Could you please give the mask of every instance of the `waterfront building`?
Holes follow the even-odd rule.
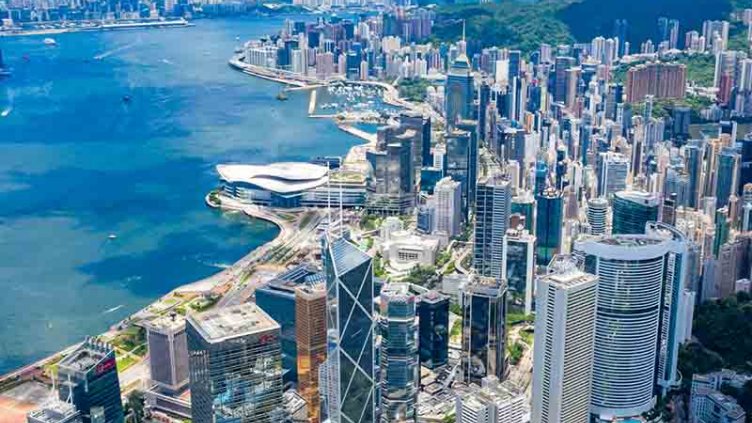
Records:
[[[652,62],[650,63],[637,65],[632,67],[627,70],[625,92],[626,90],[626,102],[631,103],[643,101],[647,95],[651,95],[658,99],[679,99],[684,98],[685,94],[687,78],[687,70],[685,65],[681,64],[669,63]]]
[[[159,317],[143,324],[146,329],[149,355],[150,376],[151,380],[159,391],[169,394],[177,393],[187,386],[189,375],[187,341],[185,329],[185,317],[172,312],[169,316]]]
[[[475,233],[473,255],[473,265],[476,271],[483,276],[501,278],[504,272],[503,268],[504,254],[504,239],[508,226],[509,217],[511,213],[511,204],[512,190],[509,182],[502,174],[497,174],[479,181],[477,187]]]
[[[230,421],[244,423],[272,423],[274,410],[282,405],[282,381],[280,337],[280,325],[259,307],[251,302],[189,315],[186,327],[189,355],[192,422],[198,423],[211,423],[219,421]]]
[[[415,156],[419,158],[419,162],[414,165],[416,169],[426,166],[432,166],[431,145],[431,120],[430,116],[424,116],[418,113],[410,111],[403,111],[400,115],[400,125],[406,128],[415,130],[418,136],[419,141],[415,145],[414,152]]]
[[[384,423],[399,422],[416,423],[416,406],[419,383],[420,365],[418,343],[418,323],[416,319],[416,297],[410,293],[407,284],[390,284],[383,288],[380,295],[380,316],[379,323],[381,335],[380,355],[380,421]]]
[[[297,357],[298,391],[307,404],[308,410],[308,423],[317,423],[321,422],[319,384],[319,368],[326,361],[327,343],[326,312],[326,286],[321,283],[303,284],[295,289],[295,336],[297,347]]]
[[[590,227],[590,233],[593,235],[605,235],[607,227],[608,203],[606,199],[601,197],[590,199],[587,204],[587,220]]]
[[[448,127],[453,127],[458,120],[472,118],[474,97],[473,88],[473,79],[471,65],[466,54],[462,53],[452,63],[446,78],[445,93],[446,100],[444,114]]]
[[[27,414],[27,423],[83,423],[81,414],[73,404],[54,398]]]
[[[435,223],[434,232],[440,232],[451,238],[460,234],[462,218],[461,216],[462,204],[461,184],[449,177],[445,177],[437,183],[434,191],[435,213]]]
[[[373,272],[373,259],[345,238],[334,238],[330,236],[325,240],[324,262],[327,290],[327,327],[328,335],[326,395],[327,415],[332,422],[349,423],[374,423],[376,419],[375,359],[373,304],[374,289]]]
[[[292,268],[277,275],[265,285],[255,290],[255,303],[280,325],[280,343],[282,355],[283,379],[284,384],[294,384],[298,382],[297,367],[297,355],[298,357],[296,334],[296,288],[305,284],[324,280],[324,276],[314,265],[304,264]]]
[[[309,207],[326,207],[330,201],[339,203],[341,198],[344,207],[359,207],[364,205],[366,194],[366,184],[363,176],[344,171],[330,172],[328,167],[302,162],[285,162],[266,165],[218,165],[216,169],[220,177],[223,194],[245,203],[284,208]]]
[[[660,202],[658,194],[639,191],[621,191],[616,193],[613,200],[612,209],[613,216],[612,221],[612,232],[614,235],[623,234],[644,234],[646,223],[650,221],[658,221]]]
[[[459,388],[455,390],[456,418],[456,423],[523,423],[528,412],[524,391],[509,381],[500,382],[495,376],[490,376],[483,379],[480,386],[474,385]]]
[[[450,302],[449,297],[432,290],[425,293],[420,296],[417,306],[417,311],[419,326],[419,350],[421,365],[433,369],[446,365],[448,357],[449,325],[449,306]]]
[[[532,423],[585,422],[590,421],[590,396],[593,365],[598,276],[580,271],[576,258],[572,256],[556,256],[549,267],[547,274],[537,279],[535,330],[533,372]]]
[[[412,151],[413,143],[412,136],[416,131],[410,130],[410,134],[390,135],[391,131],[379,131],[385,133],[385,144],[382,149],[366,151],[366,158],[370,166],[370,172],[368,180],[368,196],[367,207],[371,212],[385,215],[404,214],[415,205],[415,187],[414,160]]]
[[[462,337],[462,356],[461,361],[462,376],[466,383],[480,384],[482,379],[487,376],[495,376],[500,379],[504,379],[506,368],[505,364],[506,338],[507,288],[506,281],[496,278],[473,275],[462,293],[463,320]]]
[[[655,403],[655,398],[661,327],[661,303],[667,272],[666,262],[670,251],[670,240],[642,235],[621,235],[594,239],[587,239],[574,244],[577,255],[584,258],[584,270],[598,277],[598,285],[595,342],[591,396],[591,413],[597,416],[624,417],[636,416],[651,409]]]
[[[477,176],[477,145],[474,141],[474,137],[468,132],[459,130],[453,130],[445,134],[446,145],[445,164],[444,174],[461,184],[462,214],[462,218],[463,222],[467,220],[470,205],[474,200],[475,185]]]
[[[83,423],[93,423],[94,409],[102,408],[103,423],[123,423],[124,415],[120,394],[120,387],[116,363],[116,357],[114,349],[108,344],[99,341],[94,338],[87,338],[81,345],[59,362],[57,376],[58,391],[60,400],[72,403],[81,414]]]
[[[552,188],[547,188],[543,193],[536,198],[537,207],[536,226],[536,230],[535,234],[537,239],[536,256],[537,265],[547,265],[554,256],[560,252],[562,241],[563,203],[563,199],[560,192]]]
[[[524,305],[524,310],[525,314],[531,314],[533,310],[534,290],[535,258],[535,247],[536,237],[530,234],[527,230],[521,229],[508,229],[504,238],[502,273],[502,278],[506,280],[510,290],[515,298],[521,298]]]

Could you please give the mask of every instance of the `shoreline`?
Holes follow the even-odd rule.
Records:
[[[48,28],[42,29],[32,29],[26,30],[22,29],[6,31],[0,31],[0,38],[5,37],[19,37],[30,36],[53,35],[68,33],[86,32],[107,31],[137,29],[160,28],[182,28],[194,26],[196,25],[182,18],[180,19],[167,21],[123,22],[101,23],[89,26],[80,26]]]

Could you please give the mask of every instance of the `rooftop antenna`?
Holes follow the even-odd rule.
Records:
[[[464,18],[462,21],[462,41],[466,41],[466,22]]]

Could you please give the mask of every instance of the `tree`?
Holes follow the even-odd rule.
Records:
[[[143,423],[145,414],[144,407],[144,395],[142,391],[135,390],[127,395],[125,406],[126,420],[129,423]]]

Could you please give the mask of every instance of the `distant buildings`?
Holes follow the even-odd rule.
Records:
[[[549,266],[548,273],[537,280],[534,361],[533,366],[532,423],[588,422],[590,418],[590,397],[594,350],[597,290],[598,276],[579,271],[576,257],[558,255]]]
[[[212,423],[216,421],[250,421],[262,423],[273,423],[273,411],[282,405],[282,378],[280,338],[280,326],[261,309],[252,302],[239,305],[221,308],[188,316],[186,329],[189,353],[192,421],[198,423]]]
[[[639,102],[644,100],[646,96],[651,95],[657,99],[684,98],[685,94],[687,79],[686,72],[686,66],[681,64],[673,64],[653,62],[646,64],[638,65],[630,68],[627,73],[625,90],[626,92],[626,101],[630,103]]]
[[[58,364],[57,381],[59,397],[63,401],[70,401],[81,414],[83,423],[100,423],[93,419],[93,414],[102,414],[104,423],[122,423],[124,418],[115,352],[112,347],[93,338],[87,338],[76,350],[67,356]]]
[[[482,379],[487,376],[493,376],[504,380],[506,369],[505,357],[506,343],[507,286],[505,280],[475,275],[462,292],[463,319],[461,368],[463,377],[466,383],[480,384]]]

